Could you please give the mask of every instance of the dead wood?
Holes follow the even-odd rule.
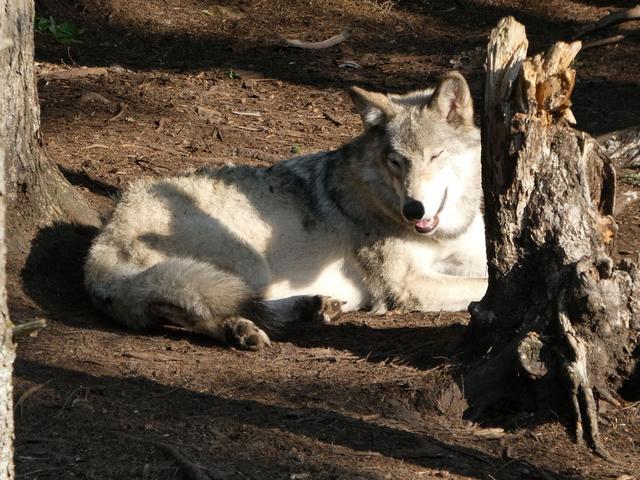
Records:
[[[600,135],[596,139],[617,168],[640,168],[640,126],[637,126]]]
[[[36,320],[24,322],[24,323],[17,324],[12,327],[12,332],[14,339],[28,335],[29,335],[47,326],[47,322],[46,319],[36,319]]]
[[[336,126],[342,126],[344,122],[340,119],[338,118],[334,115],[329,112],[323,112],[324,117],[330,121]]]
[[[618,43],[623,40],[640,36],[640,32],[630,32],[623,34],[619,34],[604,38],[596,40],[589,41],[584,43],[582,50]]]
[[[51,72],[40,75],[40,78],[48,81],[55,80],[67,80],[81,77],[94,76],[100,76],[107,75],[109,71],[107,68],[101,67],[77,67],[79,68],[74,68]]]
[[[127,109],[127,104],[123,102],[119,102],[118,110],[115,115],[107,120],[107,122],[112,122],[117,120],[123,116]]]
[[[303,41],[295,39],[284,39],[285,45],[296,48],[314,50],[330,48],[343,42],[349,38],[351,34],[349,29],[344,29],[341,33],[323,41],[315,42],[311,42]]]
[[[572,40],[576,40],[594,32],[607,28],[607,27],[634,20],[640,19],[640,4],[632,8],[617,11],[609,14],[594,23],[585,26],[577,31]]]
[[[251,112],[235,111],[230,112],[236,115],[243,116],[260,117],[263,115],[259,112]]]
[[[470,306],[471,318],[465,342],[472,366],[465,374],[458,393],[467,400],[472,418],[508,399],[527,407],[564,412],[574,425],[577,442],[586,441],[599,454],[608,457],[599,434],[596,397],[600,392],[615,392],[634,369],[637,360],[632,356],[640,331],[640,277],[636,266],[624,261],[615,266],[611,256],[617,226],[613,217],[615,206],[615,169],[605,150],[587,134],[570,126],[576,122],[570,108],[576,73],[570,66],[582,44],[557,42],[546,54],[525,58],[528,44],[523,26],[510,17],[502,19],[491,34],[488,49],[482,132],[482,154],[489,281],[489,288],[483,300]]]

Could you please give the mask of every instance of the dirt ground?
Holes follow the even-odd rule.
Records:
[[[620,409],[601,403],[603,440],[617,462],[607,462],[574,445],[570,432],[557,418],[517,411],[472,425],[457,409],[436,400],[452,374],[468,314],[348,315],[332,326],[305,326],[258,354],[230,349],[203,338],[172,331],[138,335],[113,326],[92,308],[81,286],[81,255],[59,239],[63,224],[40,231],[24,268],[12,272],[9,284],[11,314],[16,322],[42,317],[50,324],[37,335],[20,340],[15,383],[17,432],[16,458],[18,479],[180,479],[177,462],[147,440],[171,444],[215,478],[313,480],[469,478],[474,479],[640,479],[640,398],[629,398]],[[44,34],[35,35],[44,140],[49,156],[102,213],[108,215],[117,193],[136,177],[164,175],[207,163],[238,162],[266,165],[295,154],[337,147],[360,131],[360,123],[344,90],[352,84],[397,93],[426,85],[454,67],[467,75],[476,101],[481,93],[483,53],[489,31],[503,15],[512,14],[527,26],[532,51],[542,50],[558,39],[569,39],[576,27],[602,17],[609,8],[628,6],[634,2],[595,0],[543,0],[538,2],[486,0],[393,2],[352,0],[45,0],[37,2],[38,15],[84,27],[83,42],[68,49]],[[582,52],[577,59],[578,83],[573,102],[579,128],[596,133],[640,124],[640,43],[638,39]],[[634,204],[620,220],[619,256],[636,256],[640,246],[640,205]],[[283,37],[320,41],[350,27],[352,38],[338,46],[317,52],[283,47]],[[76,66],[93,67],[79,76]]]

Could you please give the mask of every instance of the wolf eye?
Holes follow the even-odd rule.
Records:
[[[400,161],[396,158],[392,157],[388,157],[387,159],[388,165],[389,163],[390,168],[396,171],[401,171],[401,165]]]

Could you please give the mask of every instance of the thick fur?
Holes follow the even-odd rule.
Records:
[[[286,160],[268,168],[237,166],[203,169],[178,176],[137,181],[124,193],[111,219],[92,246],[85,265],[85,284],[94,301],[117,321],[139,330],[166,321],[250,348],[259,348],[287,322],[301,317],[300,311],[321,313],[327,297],[341,300],[345,311],[368,308],[379,314],[390,308],[405,310],[458,310],[481,298],[486,288],[486,263],[481,205],[480,168],[480,135],[472,120],[472,109],[467,84],[459,74],[450,74],[437,88],[410,93],[404,96],[378,94],[354,88],[352,96],[365,124],[364,134],[337,150]],[[402,207],[410,200],[420,201],[424,211],[423,223],[405,219]],[[419,225],[432,225],[436,216],[437,228],[425,234],[417,231]]]

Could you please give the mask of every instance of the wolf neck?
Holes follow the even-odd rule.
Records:
[[[332,153],[326,161],[326,180],[323,186],[325,192],[334,204],[336,209],[349,221],[357,226],[364,236],[369,238],[395,236],[403,236],[410,232],[399,218],[397,211],[391,210],[388,206],[393,201],[380,201],[381,189],[376,188],[382,157],[387,147],[379,132],[367,131],[357,138]]]
[[[408,230],[398,215],[399,208],[393,209],[388,206],[393,204],[395,199],[383,199],[386,194],[384,189],[380,188],[382,159],[388,147],[383,138],[378,132],[369,130],[339,150],[341,161],[334,166],[332,173],[342,179],[337,202],[341,203],[342,209],[349,218],[358,224],[369,234],[381,233],[385,236],[404,236]]]
[[[283,161],[268,169],[278,180],[278,184],[284,185],[286,189],[302,201],[300,205],[312,217],[319,215],[326,219],[326,223],[336,229],[338,234],[345,222],[355,225],[364,238],[378,237],[383,233],[386,237],[397,228],[400,235],[404,228],[389,217],[389,213],[380,210],[371,197],[373,193],[369,187],[365,185],[357,173],[358,168],[364,163],[367,154],[366,147],[360,138],[334,151],[316,153]]]

